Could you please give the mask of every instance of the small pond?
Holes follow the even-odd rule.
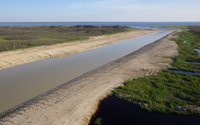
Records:
[[[200,75],[200,72],[192,72],[179,70],[172,70],[168,69],[168,71],[180,73],[183,73],[191,75]]]
[[[200,49],[193,49],[199,52],[199,57],[200,55]]]
[[[200,65],[200,63],[198,62],[186,62],[189,64],[193,64]]]
[[[182,43],[190,44],[192,43],[190,43],[185,41]]]
[[[152,112],[149,112],[145,110],[142,110],[139,106],[129,102],[125,101],[114,96],[109,96],[109,97],[103,100],[99,106],[99,109],[95,115],[96,118],[102,118],[103,125],[148,125],[152,124],[153,125],[199,125],[200,123],[200,117],[196,116],[189,116],[173,114],[164,114]],[[95,125],[94,122],[96,120],[92,119],[89,125]]]

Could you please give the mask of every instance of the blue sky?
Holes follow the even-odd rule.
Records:
[[[97,21],[128,22],[165,22],[169,21],[182,22],[193,21],[200,22],[200,0],[0,0],[0,22],[92,22]]]

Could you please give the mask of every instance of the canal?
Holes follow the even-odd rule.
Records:
[[[164,30],[166,31],[161,31],[136,38],[120,42],[106,46],[96,49],[81,53],[65,57],[49,59],[30,63],[2,70],[0,70],[0,106],[0,113],[5,111],[32,98],[51,89],[56,87],[69,81],[79,76],[96,68],[106,64],[133,52],[148,44],[149,44],[173,32],[174,31],[168,31]]]

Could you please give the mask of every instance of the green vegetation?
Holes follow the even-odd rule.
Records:
[[[187,26],[155,26],[151,28],[164,28],[177,29],[187,29],[189,27]]]
[[[198,76],[194,76],[185,74],[173,73],[169,71],[165,70],[165,71],[158,73],[158,75],[151,76],[143,78],[139,78],[132,81],[126,81],[125,86],[121,86],[114,90],[113,95],[114,93],[117,97],[122,98],[130,102],[142,102],[141,106],[149,111],[155,111],[163,113],[170,113],[175,112],[180,113],[174,109],[176,105],[177,106],[191,105],[195,106],[200,107],[200,77]],[[136,100],[138,101],[133,101]]]
[[[188,26],[189,32],[193,33],[194,34],[199,38],[200,38],[200,26]]]
[[[11,27],[7,26],[0,26],[0,52],[5,51],[18,49],[22,48],[26,48],[44,45],[48,45],[66,42],[68,42],[87,39],[92,36],[97,36],[101,35],[117,33],[122,32],[126,32],[132,30],[136,30],[130,28],[126,26],[100,26],[102,27],[96,26],[90,26],[92,25],[85,26],[80,25],[76,26],[27,26],[15,26]]]
[[[95,121],[95,125],[102,125],[103,123],[102,122],[102,118],[97,118]]]
[[[154,111],[162,113],[167,113],[190,114],[196,114],[200,116],[200,101],[200,76],[194,76],[186,74],[177,73],[171,72],[167,70],[163,70],[165,71],[160,72],[156,75],[142,78],[138,78],[132,81],[127,81],[124,86],[120,86],[115,90],[111,93],[120,98],[133,103],[138,104],[144,109],[150,111]],[[173,69],[198,72],[200,71],[200,65],[194,64],[190,64],[187,62],[200,62],[200,57],[198,56],[198,52],[193,49],[200,49],[200,39],[196,34],[195,36],[192,30],[185,32],[177,33],[180,37],[176,39],[173,39],[179,46],[178,50],[180,54],[174,58],[175,62],[172,65]],[[183,43],[185,41],[188,43]]]
[[[200,65],[196,64],[187,63],[190,62],[199,62],[200,64],[200,58],[199,53],[195,50],[193,49],[200,49],[200,39],[192,33],[190,32],[188,32],[184,31],[186,32],[176,33],[180,36],[179,37],[178,39],[171,39],[174,41],[179,45],[178,52],[179,50],[179,55],[174,58],[175,62],[172,65],[174,68],[171,69],[187,71],[200,72]],[[183,42],[185,41],[186,43]]]

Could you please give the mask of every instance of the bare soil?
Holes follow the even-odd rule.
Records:
[[[148,45],[131,54],[98,68],[83,75],[69,82],[55,90],[47,95],[41,97],[27,105],[11,113],[5,117],[0,120],[0,124],[5,125],[25,125],[29,124],[40,125],[86,125],[97,108],[100,99],[105,97],[115,88],[123,84],[125,81],[133,79],[150,75],[154,75],[158,72],[166,68],[172,67],[170,64],[174,61],[170,58],[178,54],[177,48],[177,44],[169,39],[175,37],[177,37],[172,34],[164,38]]]

